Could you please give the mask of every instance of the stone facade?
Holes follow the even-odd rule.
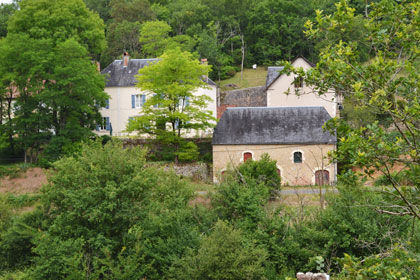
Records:
[[[219,120],[227,108],[232,107],[267,107],[267,98],[266,94],[265,87],[256,87],[226,91],[218,93],[217,117]]]
[[[329,174],[329,180],[328,184],[332,184],[335,182],[337,170],[335,164],[329,162],[327,155],[329,151],[335,150],[335,144],[319,144],[315,145],[213,145],[213,180],[216,182],[220,181],[221,173],[230,167],[240,165],[244,159],[244,153],[251,153],[254,160],[259,160],[264,153],[268,153],[271,158],[277,161],[277,165],[282,179],[282,184],[295,185],[311,185],[315,184],[315,173],[319,170],[326,170]],[[302,163],[294,163],[294,152],[302,152]]]

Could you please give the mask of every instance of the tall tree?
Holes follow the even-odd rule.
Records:
[[[128,130],[133,131],[139,131],[139,133],[145,133],[156,136],[157,140],[168,143],[174,147],[175,159],[178,162],[180,147],[183,142],[184,133],[189,129],[198,130],[204,130],[212,127],[214,119],[211,112],[205,109],[210,98],[205,95],[197,95],[193,93],[199,88],[207,85],[201,80],[209,72],[209,66],[203,65],[189,53],[176,48],[176,49],[166,51],[160,58],[159,62],[145,67],[139,71],[137,86],[143,90],[148,92],[150,96],[142,108],[142,115],[129,123]]]
[[[110,22],[107,28],[107,38],[108,46],[101,59],[101,64],[107,65],[116,58],[122,55],[125,50],[134,58],[139,58],[143,57],[140,48],[141,44],[139,43],[140,29],[142,22],[153,20],[155,16],[151,8],[148,0],[111,0],[110,5],[110,11],[111,17]]]
[[[418,65],[420,58],[419,44],[420,36],[420,2],[405,0],[399,1],[385,0],[370,5],[368,17],[362,20],[366,29],[362,39],[333,41],[320,52],[320,59],[315,68],[305,73],[302,69],[293,69],[288,63],[285,71],[292,71],[299,74],[309,86],[316,87],[321,95],[332,88],[346,99],[356,98],[357,102],[355,106],[365,108],[381,116],[372,122],[363,124],[358,128],[352,128],[335,121],[329,125],[339,133],[340,142],[337,157],[341,160],[347,159],[351,165],[361,167],[368,175],[377,170],[389,179],[393,189],[389,196],[395,199],[395,204],[383,205],[387,208],[377,209],[382,213],[401,216],[408,215],[420,220],[420,144],[420,73]],[[318,12],[316,23],[307,22],[307,33],[310,37],[323,36],[332,33],[336,36],[344,35],[354,27],[360,19],[355,14],[355,9],[350,7],[347,1],[343,0],[336,5],[337,11],[331,16],[325,16]],[[393,173],[394,166],[403,166],[406,177],[414,187],[406,188],[400,184]],[[366,42],[371,46],[369,63],[361,63],[359,42]]]
[[[19,93],[16,100],[15,131],[21,140],[26,151],[34,151],[34,156],[42,145],[49,143],[45,151],[52,161],[58,157],[65,147],[86,138],[93,127],[93,121],[99,121],[98,105],[104,105],[107,96],[104,92],[104,80],[91,61],[99,56],[105,46],[103,23],[98,15],[88,10],[82,0],[45,0],[35,1],[23,0],[20,4],[20,8],[9,21],[8,35],[2,48],[0,65],[1,73],[1,80],[4,88],[15,87]]]

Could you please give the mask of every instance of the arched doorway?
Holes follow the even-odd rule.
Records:
[[[315,184],[318,185],[329,185],[329,172],[326,170],[319,170],[315,172]]]

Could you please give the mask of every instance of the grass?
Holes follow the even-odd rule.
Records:
[[[15,178],[19,177],[22,173],[26,172],[27,169],[34,166],[34,165],[22,163],[11,163],[9,164],[1,164],[0,167],[0,178],[3,177],[8,176],[11,178]]]
[[[229,89],[225,86],[229,84],[234,84],[238,86],[240,88],[245,88],[261,86],[265,85],[266,78],[267,74],[267,69],[264,67],[257,67],[257,69],[256,70],[250,69],[244,69],[243,78],[241,81],[241,72],[237,72],[234,77],[231,78],[220,82],[220,86],[224,89]]]

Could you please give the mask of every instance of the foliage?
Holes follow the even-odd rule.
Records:
[[[180,151],[178,154],[179,160],[182,162],[186,162],[197,161],[198,159],[199,153],[197,145],[196,145],[192,142],[186,142],[181,146]]]
[[[367,108],[377,116],[372,123],[363,123],[357,128],[348,129],[340,138],[339,150],[334,157],[339,160],[345,158],[354,166],[358,166],[366,170],[368,174],[378,171],[391,178],[392,168],[399,165],[406,168],[411,178],[419,178],[420,151],[417,140],[420,136],[419,118],[420,114],[419,89],[420,84],[419,69],[416,64],[420,54],[418,50],[420,12],[420,3],[409,1],[383,1],[369,5],[369,17],[362,20],[366,29],[361,40],[370,46],[370,59],[368,63],[360,63],[362,55],[355,38],[331,41],[320,53],[320,59],[315,68],[305,73],[302,69],[295,69],[286,63],[285,72],[294,72],[303,78],[308,85],[318,89],[320,96],[332,88],[345,99],[357,100],[356,107]],[[315,23],[308,22],[306,34],[311,38],[330,35],[338,36],[351,32],[356,23],[361,19],[354,14],[355,10],[349,6],[346,0],[336,4],[337,10],[333,16],[324,16],[319,12]],[[391,180],[402,206],[395,214],[413,215],[420,220],[419,204],[415,200],[410,201],[400,189],[400,184]],[[390,139],[388,131],[397,133],[395,140]],[[415,182],[415,192],[420,191],[418,182]]]
[[[248,230],[255,229],[260,221],[264,219],[265,213],[264,207],[270,196],[269,188],[265,184],[260,184],[254,180],[249,180],[245,183],[239,182],[227,176],[221,184],[216,187],[216,191],[211,200],[212,206],[220,219],[225,219],[239,224],[241,228]]]
[[[281,185],[281,179],[278,172],[277,164],[276,160],[272,160],[267,153],[262,155],[260,160],[249,160],[245,162],[238,166],[237,175],[239,177],[238,180],[247,182],[249,179],[254,180],[258,182],[267,186],[271,191],[275,190],[279,190]]]
[[[210,234],[202,239],[198,251],[189,251],[186,257],[180,260],[176,265],[174,271],[174,279],[181,279],[265,279],[263,264],[266,258],[266,252],[262,249],[257,247],[250,241],[244,238],[241,231],[235,229],[227,223],[219,220]]]
[[[198,237],[188,203],[193,194],[192,190],[174,174],[145,167],[145,151],[137,149],[123,149],[120,143],[108,142],[104,147],[100,141],[82,145],[80,152],[73,156],[61,159],[55,163],[47,186],[42,189],[43,193],[41,198],[44,220],[41,233],[33,232],[34,226],[24,226],[29,229],[30,242],[20,243],[29,245],[36,256],[32,258],[34,264],[31,274],[34,279],[59,278],[67,277],[79,279],[81,274],[99,278],[116,279],[120,276],[143,275],[150,279],[159,279],[167,271],[174,260],[180,257],[187,248],[197,243]],[[119,264],[115,262],[114,256],[119,256]],[[47,250],[53,243],[55,250]]]
[[[105,46],[103,23],[97,15],[88,10],[81,0],[61,1],[41,0],[43,1],[21,1],[19,10],[9,19],[8,34],[1,44],[0,53],[0,80],[2,87],[11,91],[16,90],[20,95],[15,94],[14,115],[13,120],[9,120],[11,129],[10,135],[16,135],[18,141],[25,151],[30,160],[35,162],[41,150],[55,138],[53,152],[50,148],[48,161],[54,161],[62,154],[65,146],[88,138],[95,123],[100,117],[97,105],[103,105],[108,96],[104,92],[104,80],[97,71],[95,66],[91,61],[102,52]],[[14,141],[12,136],[10,141]]]
[[[139,131],[139,133],[145,133],[156,136],[156,140],[174,147],[175,160],[177,161],[179,157],[179,149],[182,145],[183,139],[183,134],[192,129],[197,131],[201,130],[204,131],[213,126],[213,118],[210,111],[206,110],[206,106],[210,99],[207,95],[198,95],[193,93],[200,87],[206,87],[206,84],[200,79],[207,74],[209,67],[201,64],[193,58],[191,54],[187,52],[183,52],[178,48],[165,52],[157,63],[141,69],[137,78],[139,82],[137,86],[150,95],[142,109],[143,114],[130,122],[127,129],[130,131]]]
[[[420,275],[420,267],[419,265],[420,257],[408,251],[404,248],[400,246],[396,246],[390,250],[382,253],[370,256],[362,260],[350,256],[346,254],[340,261],[343,266],[343,270],[339,275],[337,279],[356,279],[360,280],[375,279],[408,279],[419,279]]]

